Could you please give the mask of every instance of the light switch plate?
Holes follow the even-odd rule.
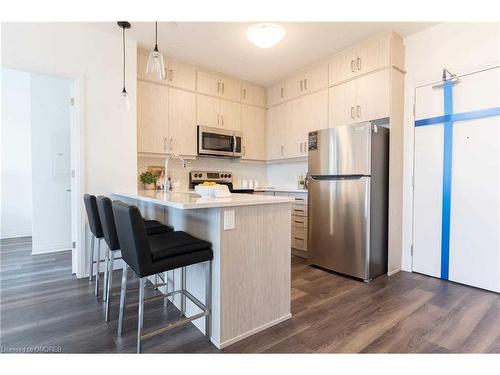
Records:
[[[224,213],[224,230],[230,230],[235,228],[235,211],[233,210],[225,210]]]

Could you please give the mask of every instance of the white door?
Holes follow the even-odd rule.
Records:
[[[452,151],[451,172],[451,193],[443,193],[443,158],[445,137],[443,123],[416,127],[415,132],[414,197],[413,270],[438,277],[442,276],[442,269],[448,270],[448,279],[477,287],[500,292],[500,115],[452,122],[453,135],[447,138]],[[452,87],[453,107],[452,113],[457,114],[500,107],[500,68],[462,76],[460,81]],[[430,85],[416,89],[416,121],[443,115],[443,88],[435,89]],[[451,197],[449,218],[443,209],[443,198]],[[446,246],[446,233],[447,223],[449,223],[449,247]]]
[[[32,254],[66,250],[70,250],[72,239],[71,214],[71,144],[70,139],[71,124],[70,103],[72,84],[70,80],[63,78],[33,74],[31,78],[31,115],[32,191],[33,213]]]

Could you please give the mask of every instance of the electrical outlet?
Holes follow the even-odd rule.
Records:
[[[225,210],[224,213],[224,230],[230,230],[235,228],[235,211],[233,210]]]

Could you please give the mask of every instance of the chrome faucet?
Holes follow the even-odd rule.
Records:
[[[169,154],[165,159],[165,166],[164,164],[165,172],[165,182],[163,187],[163,191],[165,192],[169,192],[171,187],[171,185],[169,175],[169,170],[168,166],[171,159],[176,159],[181,161],[183,169],[184,168],[186,168],[187,164],[185,160],[177,154]]]

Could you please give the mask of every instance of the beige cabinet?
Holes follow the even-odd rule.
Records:
[[[303,142],[305,137],[304,135],[306,130],[303,122],[305,111],[305,104],[306,102],[305,97],[301,97],[292,100],[286,103],[286,117],[284,139],[284,148],[282,158],[288,158],[299,157],[303,155]]]
[[[241,104],[241,130],[243,133],[243,159],[256,160],[266,160],[266,135],[265,131],[266,113],[266,109],[250,105]]]
[[[284,154],[284,149],[286,118],[286,104],[279,104],[268,109],[267,113],[266,130],[266,156],[268,160],[274,160],[283,158]]]
[[[393,33],[385,33],[364,42],[354,47],[335,55],[330,61],[329,66],[329,85],[335,85],[356,77],[381,69],[393,66],[399,69],[403,70],[404,54],[404,49],[402,39],[397,35]]]
[[[334,86],[329,89],[329,122],[331,127],[336,126],[341,126],[355,122],[356,116],[356,81],[350,81]]]
[[[226,100],[211,96],[197,94],[196,119],[196,123],[203,126],[216,127],[239,130],[240,126],[240,103]]]
[[[285,81],[281,82],[279,82],[275,84],[267,89],[267,106],[270,107],[277,104],[284,102],[286,98],[285,87]]]
[[[138,152],[145,153],[167,153],[168,143],[168,87],[160,84],[144,81],[137,81],[137,144]]]
[[[166,79],[169,85],[173,87],[180,88],[192,91],[195,91],[196,87],[196,71],[195,67],[189,64],[179,61],[170,59],[166,62],[167,66],[167,70]]]
[[[372,73],[330,88],[329,103],[329,120],[330,126],[340,126],[356,122],[367,121],[389,117],[390,115],[389,99],[390,95],[390,73],[391,69],[388,68],[377,72]]]
[[[220,117],[219,119],[221,127],[234,130],[239,130],[240,128],[241,104],[228,100],[220,99]]]
[[[304,144],[303,148],[304,150],[304,154],[307,154],[307,149],[308,133],[312,131],[324,129],[329,127],[328,122],[328,89],[326,88],[308,95],[304,96],[305,103],[304,104],[304,112],[303,116],[304,126],[304,139],[303,137]]]
[[[287,99],[292,99],[302,95],[314,92],[327,87],[328,85],[328,64],[320,64],[309,68],[294,76],[286,80],[286,87]]]
[[[196,136],[197,132],[196,123],[196,102],[195,93],[171,87],[169,88],[168,105],[168,146],[171,152],[181,155],[196,156]]]
[[[199,69],[197,76],[197,92],[203,94],[219,97],[239,102],[241,99],[241,85],[238,81],[228,78],[213,74],[200,70]]]
[[[220,99],[215,97],[197,94],[196,121],[198,125],[213,127],[217,127],[221,126],[220,115]]]
[[[262,107],[265,107],[266,101],[265,92],[263,88],[257,85],[247,82],[243,82],[241,90],[242,90],[241,95],[241,102],[245,104],[249,104]]]

